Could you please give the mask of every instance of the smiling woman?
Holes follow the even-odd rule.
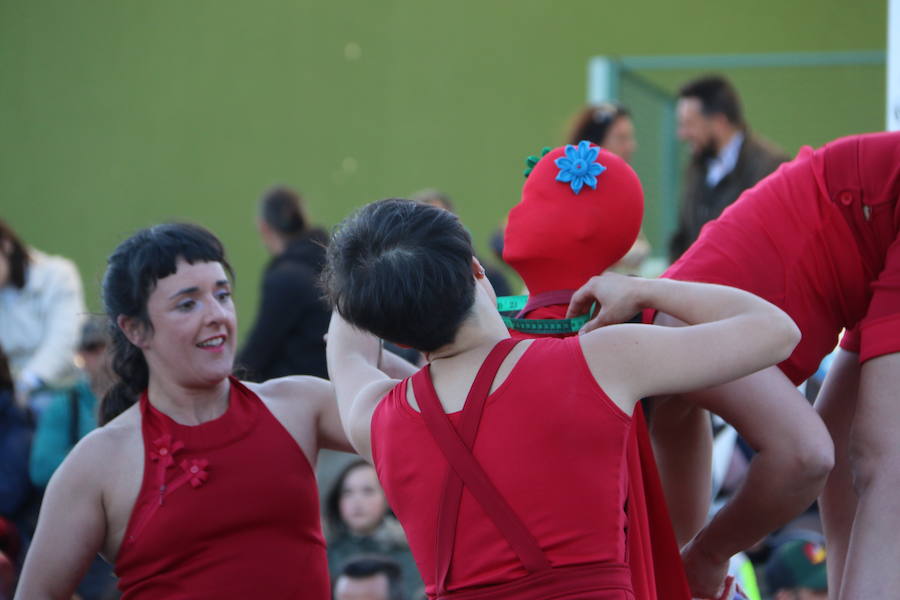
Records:
[[[165,224],[142,230],[121,244],[110,257],[103,285],[104,301],[113,331],[114,369],[120,380],[103,401],[102,420],[107,424],[81,441],[49,483],[34,542],[26,562],[17,598],[68,598],[88,563],[98,551],[114,563],[124,599],[292,597],[301,589],[305,598],[329,598],[328,576],[313,469],[319,447],[350,450],[339,423],[331,385],[313,377],[287,377],[258,384],[243,383],[231,376],[235,349],[236,314],[231,295],[231,270],[219,240],[209,231],[195,225]]]

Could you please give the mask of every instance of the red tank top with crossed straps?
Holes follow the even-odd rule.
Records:
[[[374,463],[391,505],[402,522],[430,598],[560,598],[633,599],[627,562],[625,509],[627,482],[626,451],[631,419],[612,402],[594,380],[576,338],[535,340],[520,358],[505,381],[491,395],[487,395],[496,371],[514,341],[501,341],[485,362],[462,411],[445,416],[431,386],[428,367],[412,377],[421,414],[408,405],[405,381],[392,390],[377,407],[371,424]],[[444,418],[444,439],[432,431]],[[472,419],[469,410],[480,402],[479,414]]]

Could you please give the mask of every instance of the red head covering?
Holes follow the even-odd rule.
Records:
[[[522,201],[510,210],[504,237],[503,259],[520,274],[531,295],[556,290],[574,290],[621,259],[631,247],[639,232],[643,214],[643,194],[639,178],[626,162],[612,153],[584,141],[577,146],[571,145],[554,149],[540,159],[527,178],[523,188]]]

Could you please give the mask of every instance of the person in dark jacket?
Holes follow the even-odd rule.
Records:
[[[311,375],[327,378],[324,337],[331,313],[322,301],[317,281],[322,268],[327,235],[322,229],[311,227],[299,193],[285,187],[275,187],[264,194],[259,205],[258,227],[263,243],[273,256],[266,269],[263,278],[260,303],[255,322],[237,360],[237,364],[247,370],[246,378],[252,381],[261,381],[288,375]]]
[[[751,132],[744,119],[738,94],[730,82],[723,77],[714,75],[702,77],[687,83],[681,88],[677,107],[678,123],[678,136],[690,146],[691,158],[684,175],[683,192],[678,226],[670,241],[670,260],[674,262],[696,240],[703,225],[719,216],[726,207],[734,202],[743,191],[752,187],[789,158],[784,152]]]

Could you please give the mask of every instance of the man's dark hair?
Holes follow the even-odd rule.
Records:
[[[697,98],[701,104],[701,112],[706,116],[721,114],[725,116],[731,124],[737,127],[744,128],[745,124],[739,97],[733,85],[724,77],[717,75],[709,75],[690,81],[681,88],[678,94],[679,98]]]
[[[406,600],[402,582],[402,569],[397,562],[387,557],[372,555],[360,555],[350,559],[342,568],[335,582],[342,576],[354,579],[368,578],[382,573],[387,577],[389,584],[389,600]]]
[[[15,287],[20,289],[24,288],[26,280],[26,271],[29,260],[27,249],[24,243],[7,223],[0,219],[0,252],[5,256],[9,263],[9,283]],[[3,246],[9,246],[8,253]]]
[[[338,225],[328,249],[326,267],[323,273],[323,284],[330,302],[348,322],[389,341],[428,353],[454,341],[458,329],[474,302],[475,285],[471,268],[473,252],[470,236],[455,215],[444,209],[403,199],[387,199],[367,205]]]
[[[267,191],[260,200],[260,215],[264,222],[280,235],[287,238],[296,237],[307,229],[308,223],[302,199],[298,193],[291,189],[283,186],[277,186]]]

